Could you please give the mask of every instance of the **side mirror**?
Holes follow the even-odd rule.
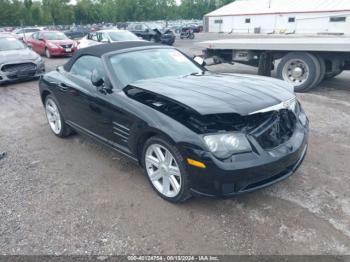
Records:
[[[103,85],[104,84],[104,80],[103,78],[100,74],[95,68],[92,72],[91,77],[91,81],[94,86],[99,87]]]
[[[196,63],[202,66],[205,66],[206,65],[205,61],[202,57],[196,56],[192,59],[196,62]]]

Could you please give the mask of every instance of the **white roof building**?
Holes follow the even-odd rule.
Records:
[[[254,32],[254,28],[260,28],[260,32],[276,32],[280,30],[292,31],[298,33],[341,33],[350,34],[350,0],[236,0],[236,1],[220,8],[206,15],[205,16],[205,22],[208,31],[238,32],[242,31],[248,33]],[[339,18],[331,18],[332,17],[341,17]]]

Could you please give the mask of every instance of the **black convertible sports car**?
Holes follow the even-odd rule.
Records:
[[[40,93],[51,130],[59,137],[67,137],[73,130],[89,136],[140,163],[153,188],[164,199],[174,202],[184,201],[194,194],[209,196],[230,196],[259,189],[282,180],[293,174],[302,162],[306,154],[308,142],[308,120],[290,85],[279,80],[254,76],[210,73],[199,64],[174,48],[146,42],[120,42],[107,45],[99,45],[79,50],[66,65],[43,76],[40,82]]]

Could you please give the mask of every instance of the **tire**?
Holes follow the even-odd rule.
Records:
[[[66,124],[61,112],[59,108],[57,100],[51,95],[48,95],[45,99],[45,110],[50,129],[55,135],[61,138],[69,137],[72,133],[72,129]]]
[[[290,83],[293,85],[296,92],[306,92],[310,90],[315,87],[319,83],[321,75],[321,66],[319,61],[316,56],[305,52],[291,52],[284,56],[280,62],[277,68],[277,76],[281,79]],[[301,76],[293,77],[291,72],[301,73]],[[290,69],[290,67],[294,67],[292,71]],[[295,83],[298,81],[298,84]]]
[[[145,174],[153,188],[159,196],[168,201],[174,203],[179,203],[184,202],[191,197],[189,186],[189,178],[185,166],[185,161],[176,147],[171,142],[164,138],[159,136],[155,136],[147,140],[143,149],[141,162],[144,169]],[[173,169],[173,173],[178,175],[170,175],[169,168]],[[165,161],[158,161],[164,157]],[[164,185],[164,181],[168,182]],[[156,168],[157,164],[159,168]]]
[[[49,48],[45,48],[45,55],[47,58],[51,58],[52,57],[49,50],[47,49]]]
[[[344,71],[340,69],[336,71],[326,72],[324,79],[327,80],[331,79],[339,75]]]
[[[316,55],[317,60],[318,59],[320,66],[320,76],[318,81],[315,86],[316,87],[325,79],[326,73],[326,64],[324,58],[320,55]]]
[[[189,39],[193,40],[195,37],[195,35],[193,33],[189,35]]]

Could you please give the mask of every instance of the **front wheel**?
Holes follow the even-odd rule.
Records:
[[[195,35],[193,33],[189,35],[189,39],[193,40],[195,37]]]
[[[50,52],[48,48],[46,48],[45,51],[45,55],[47,58],[51,58],[52,57]]]
[[[156,136],[149,139],[144,146],[142,157],[142,163],[147,177],[154,190],[165,200],[175,203],[183,202],[190,198],[191,196],[189,188],[189,180],[185,168],[185,162],[178,149],[164,138]]]

